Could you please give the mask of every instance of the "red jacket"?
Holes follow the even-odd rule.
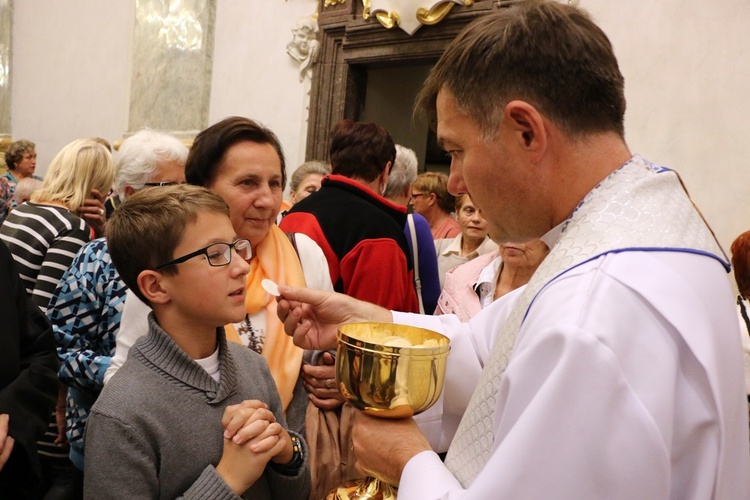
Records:
[[[406,219],[406,209],[390,202],[359,183],[340,175],[329,175],[323,180],[321,189],[295,205],[281,222],[280,226],[283,231],[304,233],[319,245],[327,259],[332,282],[335,290],[356,298],[377,304],[392,310],[408,312],[418,312],[418,302],[413,284],[412,264],[403,230]]]

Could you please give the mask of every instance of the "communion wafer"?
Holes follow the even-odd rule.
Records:
[[[279,291],[278,286],[273,280],[268,279],[264,279],[261,281],[261,285],[264,290],[270,294],[276,297],[281,296]]]
[[[396,336],[388,336],[383,339],[383,345],[385,346],[403,348],[403,347],[424,348],[430,348],[439,346],[438,339],[428,339],[420,344],[416,344],[412,345],[410,341],[404,337]]]

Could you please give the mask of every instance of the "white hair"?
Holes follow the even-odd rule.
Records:
[[[417,177],[417,169],[418,161],[415,153],[412,149],[396,144],[396,155],[394,163],[391,168],[386,187],[384,197],[388,198],[402,196]]]
[[[184,165],[187,159],[189,150],[185,144],[177,138],[171,135],[144,128],[125,140],[119,149],[119,153],[116,163],[116,174],[115,186],[120,198],[124,199],[125,187],[129,186],[136,190],[143,188],[145,184],[161,162],[168,161],[176,161]]]

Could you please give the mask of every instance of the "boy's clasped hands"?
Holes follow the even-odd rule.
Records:
[[[241,495],[262,475],[269,460],[282,465],[291,462],[293,458],[293,447],[290,435],[276,419],[265,403],[257,400],[246,400],[239,404],[227,406],[221,419],[224,430],[224,446],[221,460],[215,470],[234,491]]]

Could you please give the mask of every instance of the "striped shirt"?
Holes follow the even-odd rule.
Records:
[[[79,249],[91,239],[91,231],[85,221],[65,208],[26,202],[13,209],[0,228],[0,238],[7,245],[19,269],[20,276],[28,293],[35,304],[45,311],[50,300],[63,274],[67,270]]]

